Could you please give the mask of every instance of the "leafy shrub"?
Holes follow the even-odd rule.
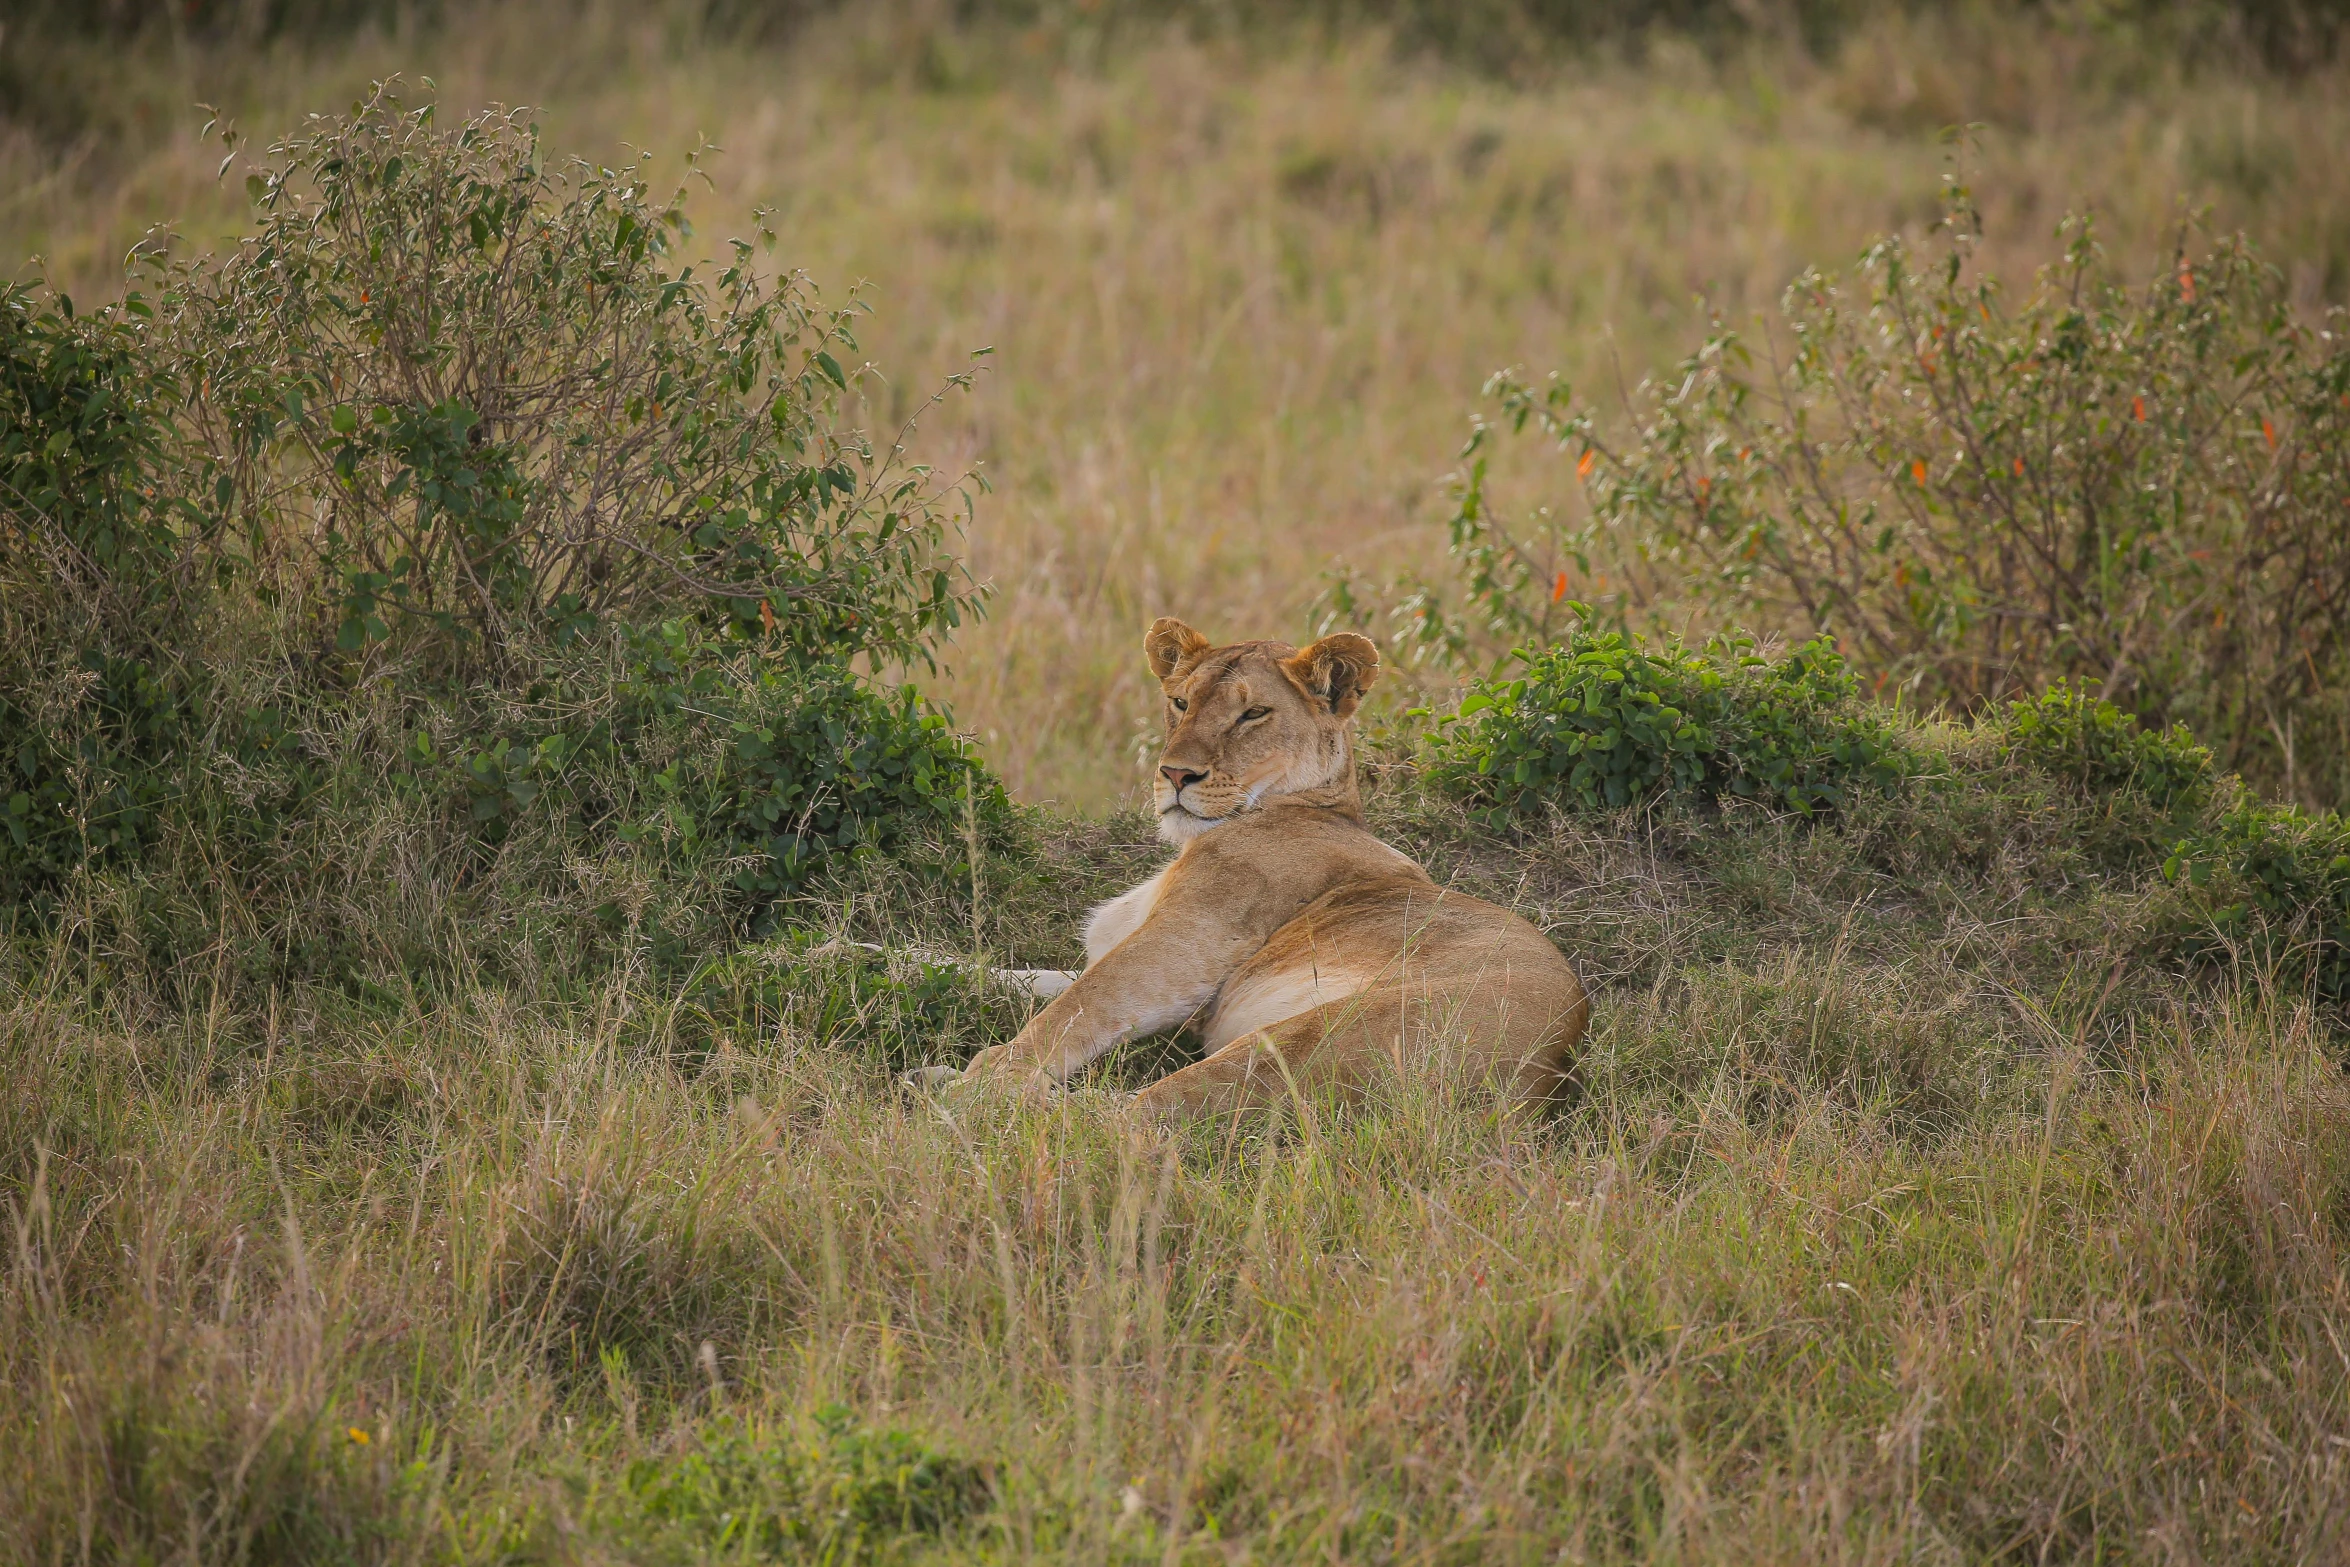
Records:
[[[940,715],[925,709],[911,687],[886,694],[838,669],[729,652],[688,620],[620,633],[613,647],[552,665],[524,696],[493,716],[498,735],[485,746],[451,757],[472,823],[495,843],[534,813],[561,811],[575,834],[609,834],[685,865],[716,867],[706,879],[728,888],[755,917],[802,887],[831,856],[892,849],[926,824],[959,832],[967,812],[992,823],[1005,809],[1003,793]],[[425,762],[443,756],[428,731],[420,731],[416,757]],[[458,718],[459,734],[479,721]]]
[[[125,615],[145,610],[165,586],[180,545],[168,507],[155,499],[155,478],[169,443],[174,384],[156,363],[139,328],[150,307],[138,295],[93,316],[76,317],[69,299],[42,300],[21,287],[0,285],[0,505],[20,524],[0,540],[12,586],[30,593],[37,583],[98,597]]]
[[[1756,656],[1749,642],[1718,640],[1699,653],[1669,642],[1652,652],[1618,632],[1577,629],[1560,642],[1516,654],[1522,674],[1477,682],[1432,743],[1433,774],[1454,791],[1515,811],[1546,799],[1585,809],[1618,808],[1662,791],[1709,799],[1727,795],[1765,801],[1806,814],[1835,805],[1855,787],[1891,788],[1902,772],[1899,742],[1887,721],[1859,704],[1855,681],[1831,645],[1812,641],[1773,659]]]
[[[2209,749],[2198,744],[2182,724],[2161,730],[2145,730],[2132,715],[2070,683],[2061,682],[2040,695],[2011,703],[2006,716],[2006,738],[2014,755],[2093,794],[2133,790],[2164,811],[2201,802],[2215,781]]]
[[[222,823],[226,844],[265,841],[299,797],[306,778],[270,764],[295,760],[296,742],[277,708],[222,703],[218,689],[186,671],[88,648],[73,657],[45,703],[19,689],[0,698],[0,900],[40,904],[80,865],[116,865],[136,859],[151,842],[164,815],[190,804],[191,778],[208,761],[271,774]]]
[[[523,689],[449,693],[408,709],[297,686],[254,701],[238,693],[234,673],[166,680],[136,660],[95,661],[71,703],[34,723],[18,705],[0,706],[9,751],[0,757],[0,894],[40,922],[83,869],[134,882],[184,911],[175,923],[123,934],[164,968],[219,908],[233,908],[254,937],[244,972],[270,984],[295,973],[332,978],[413,960],[380,950],[346,908],[353,884],[388,869],[374,858],[388,831],[404,842],[399,873],[439,883],[413,897],[480,932],[511,930],[521,909],[590,940],[561,961],[592,961],[597,931],[647,945],[656,972],[677,973],[747,933],[771,932],[843,862],[878,853],[904,859],[907,873],[966,886],[968,829],[993,842],[1009,815],[1001,788],[942,719],[907,690],[884,692],[833,670],[759,659],[680,622],[551,655]],[[624,905],[592,913],[625,886]]]
[[[1424,585],[1402,599],[1399,632],[1455,664],[1538,636],[1570,584],[1604,578],[1614,595],[1593,595],[1611,619],[1712,617],[1803,637],[1827,630],[1875,680],[1971,711],[2062,680],[2094,680],[2117,705],[2160,727],[2183,721],[2214,748],[2219,765],[2290,797],[2350,801],[2350,753],[2331,743],[2350,706],[2350,318],[2307,323],[2291,309],[2282,281],[2240,237],[2222,239],[2140,289],[2116,279],[2083,220],[2069,223],[2066,256],[2017,302],[1973,266],[1977,221],[1956,185],[1948,219],[1924,253],[1892,238],[1873,245],[1849,279],[1811,272],[1795,281],[1759,344],[1726,329],[1634,396],[1632,428],[1620,429],[1557,382],[1538,388],[1505,373],[1489,384],[1501,416],[1473,432],[1459,484],[1452,545],[1462,573],[1458,607]],[[1491,508],[1485,470],[1494,436],[1534,424],[1569,457],[1587,504],[1512,522]]]
[[[177,385],[159,365],[144,328],[149,308],[137,295],[91,315],[76,315],[70,300],[0,287],[0,518],[0,751],[0,900],[39,900],[77,864],[122,862],[150,841],[160,813],[185,793],[171,758],[194,746],[252,764],[279,754],[286,738],[278,713],[221,702],[202,663],[185,655],[203,579],[194,571],[203,518],[175,491],[188,476],[171,420]]]
[[[576,637],[607,616],[634,623],[690,606],[799,659],[918,660],[977,607],[977,594],[947,549],[953,492],[839,420],[860,305],[824,306],[798,274],[771,281],[760,270],[758,240],[735,240],[706,268],[691,261],[683,191],[657,195],[641,170],[550,164],[521,112],[479,114],[451,133],[382,89],[347,117],[318,120],[270,149],[270,170],[248,180],[259,228],[219,263],[158,263],[160,322],[189,443],[219,467],[220,481],[193,502],[238,550],[218,560],[280,597],[305,590],[335,604],[331,630],[341,651],[464,671],[539,637]]]
[[[142,931],[116,933],[163,964],[234,897],[263,971],[367,966],[341,938],[349,885],[377,832],[409,834],[404,868],[550,909],[578,867],[630,859],[666,889],[636,900],[662,950],[763,927],[829,863],[1000,817],[1003,797],[939,714],[863,671],[922,663],[980,601],[951,551],[954,503],[968,496],[844,423],[858,305],[827,309],[797,274],[769,281],[744,241],[707,269],[690,261],[680,198],[656,198],[637,171],[547,166],[519,116],[485,114],[449,132],[380,91],[345,119],[314,118],[253,183],[258,231],[220,261],[149,256],[159,293],[81,318],[62,297],[0,290],[0,896],[43,919],[83,867],[142,882]],[[412,898],[417,911],[448,907],[446,885]]]
[[[911,686],[888,698],[835,675],[812,684],[809,699],[770,717],[734,721],[732,754],[718,777],[714,818],[737,854],[748,850],[753,862],[734,872],[735,890],[763,900],[797,889],[830,854],[892,848],[916,821],[949,822],[977,800],[992,814],[1002,795],[940,715],[925,710]]]
[[[797,1437],[771,1435],[744,1423],[721,1421],[703,1431],[696,1451],[678,1459],[642,1459],[629,1467],[624,1492],[646,1519],[685,1534],[711,1554],[766,1560],[850,1563],[868,1560],[899,1535],[941,1533],[984,1510],[992,1496],[981,1467],[942,1452],[906,1432],[860,1427],[846,1409],[829,1405],[815,1414],[812,1431]]]
[[[2183,933],[2181,943],[2190,959],[2239,958],[2276,971],[2287,983],[2306,983],[2320,996],[2334,1002],[2350,1001],[2350,823],[2334,813],[2313,813],[2246,800],[2221,814],[2215,823],[2179,842],[2165,865],[2166,876],[2202,890],[2198,927]]]

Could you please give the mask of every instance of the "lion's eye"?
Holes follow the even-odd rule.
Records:
[[[1188,711],[1188,704],[1186,700],[1180,697],[1174,697],[1169,699],[1175,709],[1180,712]]]
[[[1272,710],[1267,706],[1256,706],[1248,709],[1240,716],[1240,722],[1251,722],[1269,715]]]

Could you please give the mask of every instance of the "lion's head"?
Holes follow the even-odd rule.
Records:
[[[1280,642],[1254,641],[1213,648],[1205,637],[1176,619],[1155,620],[1144,641],[1147,659],[1162,688],[1168,735],[1153,788],[1163,838],[1180,843],[1273,797],[1333,792],[1331,803],[1353,804],[1355,798],[1349,729],[1351,717],[1379,673],[1378,651],[1369,639],[1349,632],[1327,636],[1300,650]]]

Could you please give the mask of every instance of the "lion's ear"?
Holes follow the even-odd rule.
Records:
[[[1208,639],[1181,621],[1170,617],[1160,617],[1153,622],[1145,637],[1145,653],[1154,676],[1162,680],[1169,678],[1182,666],[1195,660],[1211,648]]]
[[[1337,633],[1320,639],[1279,664],[1283,673],[1311,699],[1324,704],[1333,715],[1343,719],[1354,713],[1366,691],[1375,683],[1379,672],[1379,654],[1370,639],[1355,633]]]

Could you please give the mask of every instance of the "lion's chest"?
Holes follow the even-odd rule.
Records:
[[[1141,927],[1157,904],[1167,871],[1163,870],[1138,885],[1096,907],[1088,918],[1084,939],[1086,965],[1089,969]]]

